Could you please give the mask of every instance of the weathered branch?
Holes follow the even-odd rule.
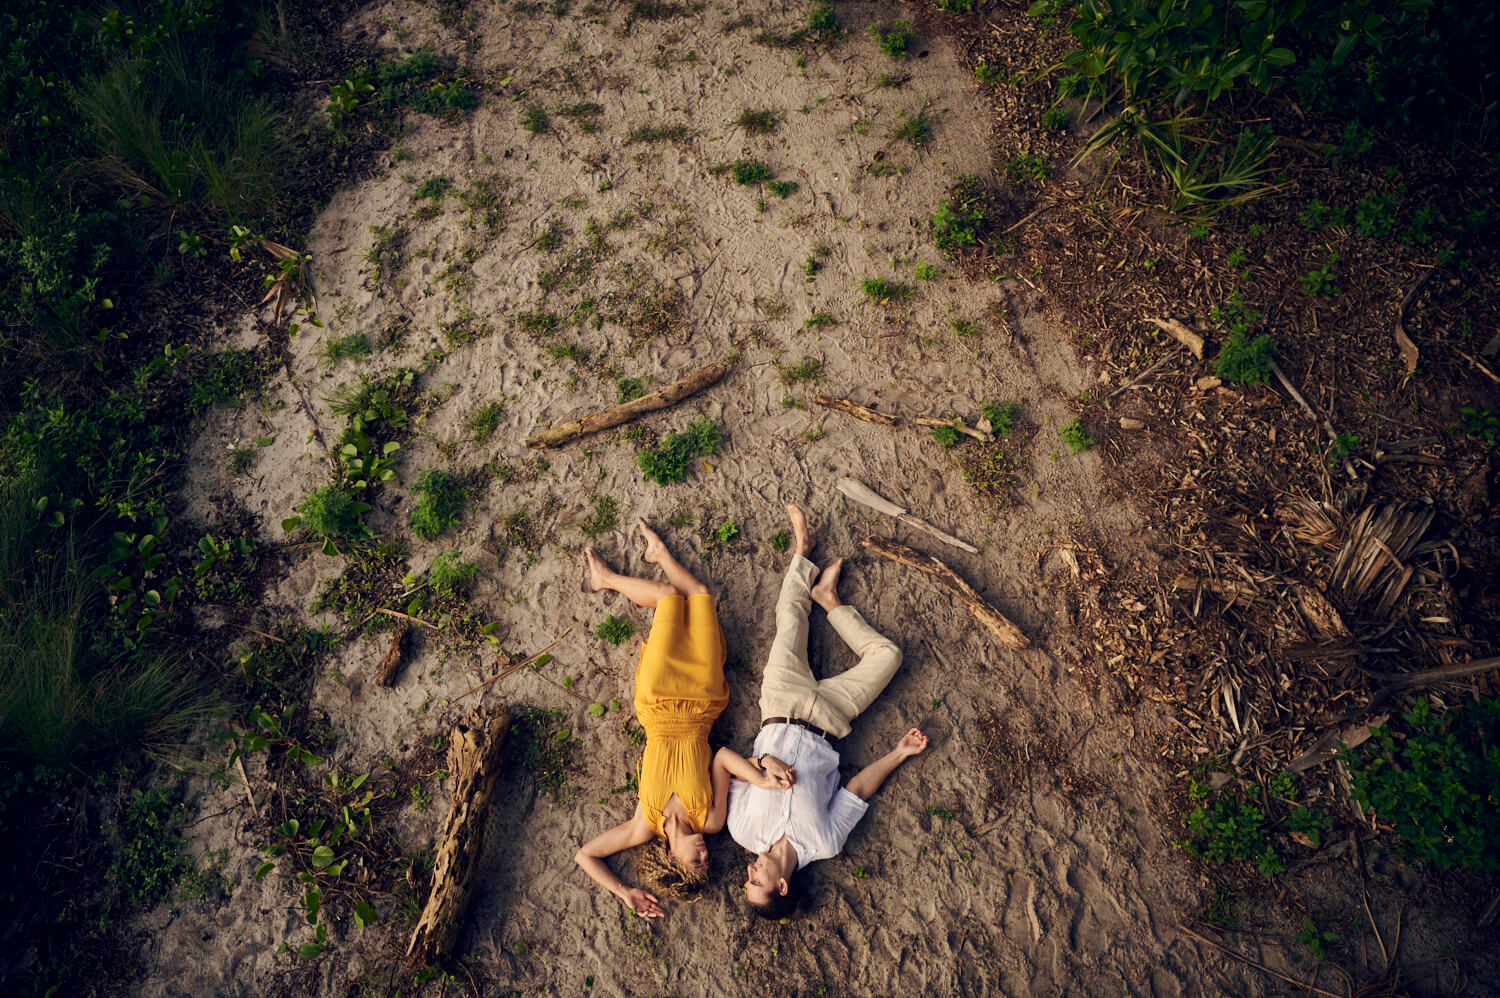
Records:
[[[728,363],[720,361],[699,369],[681,379],[653,392],[609,409],[555,425],[526,439],[525,444],[528,448],[556,447],[590,434],[614,427],[647,413],[665,408],[697,393],[721,380],[729,369]]]
[[[979,441],[987,443],[995,441],[994,434],[969,426],[959,419],[946,419],[928,416],[918,416],[913,420],[917,425],[927,427],[948,427]]]
[[[1196,359],[1202,359],[1204,347],[1204,340],[1201,336],[1177,320],[1169,318],[1148,317],[1147,320],[1161,330],[1169,334],[1190,351]]]
[[[503,744],[510,725],[510,713],[503,705],[486,717],[478,707],[452,731],[446,762],[452,781],[453,800],[437,855],[429,898],[412,936],[406,955],[406,966],[413,968],[432,965],[450,952],[457,940],[482,852],[488,806],[501,765]]]
[[[900,420],[895,414],[878,411],[843,398],[839,398],[818,393],[813,400],[818,405],[840,411],[865,421],[893,428]]]
[[[1029,646],[1030,640],[1022,631],[989,603],[965,580],[938,558],[915,550],[883,536],[872,535],[863,542],[864,546],[888,558],[924,573],[957,597],[974,616],[1003,644],[1012,649],[1022,649]]]
[[[395,676],[404,660],[409,644],[411,629],[410,623],[402,626],[394,633],[388,650],[379,665],[376,679],[378,686],[391,687],[394,683]]]

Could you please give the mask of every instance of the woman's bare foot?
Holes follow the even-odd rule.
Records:
[[[592,591],[597,592],[610,587],[610,579],[615,573],[592,546],[584,549],[584,554],[589,573],[589,585]]]
[[[794,504],[788,504],[787,510],[793,529],[796,544],[794,554],[807,558],[816,546],[816,538],[811,535],[808,529],[805,516],[798,506]]]
[[[637,526],[645,545],[643,557],[647,563],[658,564],[663,556],[669,554],[664,543],[657,533],[648,526],[644,518],[637,518]]]
[[[841,570],[845,562],[845,558],[839,558],[824,568],[817,581],[810,591],[811,598],[826,612],[843,605],[837,593],[837,587]]]

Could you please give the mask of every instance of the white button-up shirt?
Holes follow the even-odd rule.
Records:
[[[868,809],[868,803],[839,785],[839,757],[827,741],[799,725],[773,724],[762,728],[754,744],[754,755],[771,754],[796,769],[796,782],[790,790],[766,790],[734,778],[729,787],[727,826],[734,840],[747,849],[760,854],[785,835],[798,854],[798,870],[814,861],[830,858],[840,853],[850,833]]]

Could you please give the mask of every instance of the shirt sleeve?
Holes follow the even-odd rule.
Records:
[[[835,853],[842,851],[849,835],[868,810],[869,803],[844,788],[840,788],[834,796],[829,809],[829,824]]]

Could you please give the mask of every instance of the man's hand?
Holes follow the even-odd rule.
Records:
[[[928,738],[919,728],[911,728],[892,751],[898,754],[904,759],[923,752],[928,745]]]
[[[636,887],[626,887],[621,894],[622,900],[638,915],[648,918],[658,918],[663,917],[665,913],[656,897],[646,890]]]
[[[782,790],[789,789],[796,783],[796,773],[794,767],[789,766],[777,757],[768,754],[761,757],[761,764],[765,781],[759,784],[763,789]]]

